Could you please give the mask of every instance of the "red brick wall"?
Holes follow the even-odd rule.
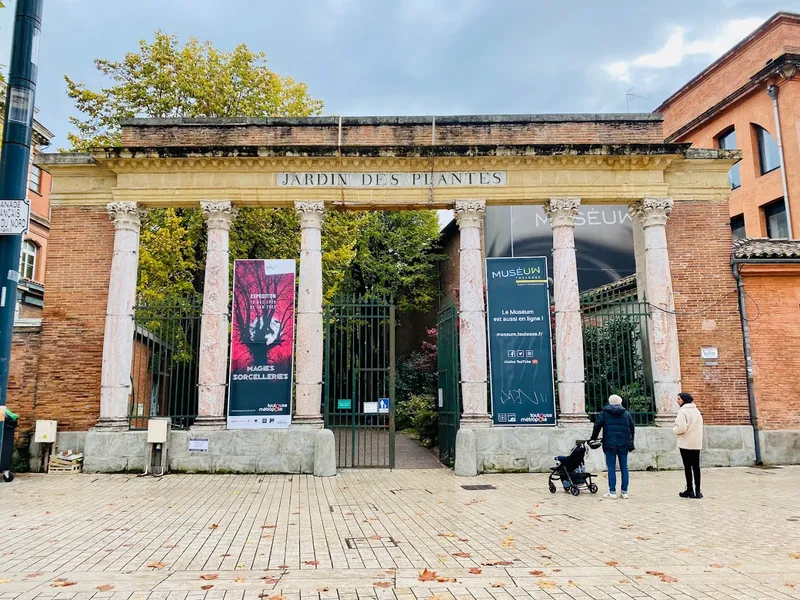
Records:
[[[52,218],[45,285],[47,297],[44,312],[41,343],[43,351],[40,359],[36,419],[57,419],[61,431],[81,431],[92,427],[99,417],[102,352],[106,306],[113,248],[114,227],[103,207],[82,208],[57,206],[52,208]]]
[[[436,124],[436,143],[444,145],[485,144],[631,144],[662,143],[664,139],[661,120],[619,120],[613,121],[569,120],[559,121],[550,119],[530,123]],[[122,130],[122,145],[128,147],[235,146],[318,145],[337,146],[339,133],[338,122],[328,124],[278,125],[237,125],[124,126]],[[405,124],[347,125],[345,120],[342,130],[342,144],[355,146],[408,145],[428,146],[432,143],[432,124]]]
[[[754,377],[754,387],[760,428],[765,429],[800,429],[800,355],[797,351],[800,346],[800,265],[742,265],[741,269],[745,290],[750,296],[747,303]]]
[[[35,403],[38,366],[40,358],[41,342],[41,327],[14,327],[8,387],[8,394],[7,403],[10,410],[19,415],[19,422],[15,437],[17,446],[26,445],[29,434],[35,424]]]
[[[742,338],[735,281],[730,267],[731,235],[728,223],[728,202],[687,202],[676,202],[667,229],[667,233],[681,357],[682,389],[694,396],[707,424],[736,425],[749,423],[749,415]],[[718,366],[706,366],[700,355],[702,346],[714,346],[718,348],[719,356]]]

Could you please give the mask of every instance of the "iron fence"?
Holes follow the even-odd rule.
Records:
[[[438,404],[439,418],[439,431],[438,435],[439,457],[442,463],[452,467],[455,462],[455,444],[457,432],[460,426],[461,408],[459,388],[459,357],[458,312],[457,307],[451,304],[439,310],[437,324]]]
[[[617,394],[623,398],[623,404],[631,412],[637,425],[651,425],[655,415],[654,395],[649,363],[648,304],[643,300],[638,300],[635,296],[596,293],[584,295],[581,299],[586,390],[586,409],[592,420],[606,403],[610,394]]]
[[[132,386],[129,414],[129,427],[133,430],[146,429],[150,417],[171,417],[173,428],[185,429],[191,426],[197,416],[198,378],[198,359],[200,343],[200,329],[202,313],[202,297],[192,297],[184,301],[168,302],[139,302],[134,309],[134,319],[135,327],[131,382]]]

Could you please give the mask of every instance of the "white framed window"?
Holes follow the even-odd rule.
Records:
[[[41,168],[32,164],[30,171],[29,184],[29,189],[37,193],[37,194],[41,194]]]
[[[35,271],[36,259],[38,248],[35,243],[29,240],[25,240],[22,245],[19,272],[21,278],[33,280]]]

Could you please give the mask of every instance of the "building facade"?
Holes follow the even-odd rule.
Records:
[[[699,148],[736,148],[742,150],[742,160],[731,169],[729,176],[732,190],[730,200],[730,219],[734,240],[746,237],[797,238],[800,222],[800,136],[796,133],[800,119],[800,14],[778,13],[663,102],[656,110],[664,115],[665,141],[672,143],[688,142]]]
[[[152,207],[200,205],[207,218],[209,246],[200,336],[197,413],[192,430],[173,432],[170,461],[174,469],[193,471],[299,471],[330,475],[336,450],[322,414],[323,315],[320,232],[328,210],[454,209],[459,235],[457,287],[462,414],[456,449],[456,472],[465,476],[493,470],[541,470],[576,437],[588,435],[574,228],[581,205],[616,205],[631,214],[638,281],[653,309],[649,314],[649,360],[655,387],[655,426],[643,428],[634,468],[667,468],[679,465],[670,426],[676,410],[675,395],[683,388],[697,394],[709,425],[707,465],[750,464],[754,456],[734,280],[731,271],[727,172],[740,155],[729,150],[694,150],[686,144],[665,144],[659,115],[505,115],[485,117],[135,120],[124,123],[121,147],[80,154],[45,155],[39,162],[55,176],[47,278],[48,296],[42,329],[34,417],[59,420],[59,445],[85,450],[88,471],[136,470],[142,466],[146,433],[131,430],[131,366],[135,337],[134,304],[141,212]],[[228,230],[240,206],[292,207],[300,217],[302,233],[298,285],[294,420],[290,430],[225,431],[227,336]],[[553,274],[559,427],[494,427],[488,410],[487,329],[484,295],[483,222],[486,206],[543,204],[554,237]],[[199,457],[185,450],[193,430],[209,440],[209,452]],[[91,260],[76,262],[74,256],[89,234],[94,242]],[[701,356],[705,347],[716,348],[720,360],[710,363]]]

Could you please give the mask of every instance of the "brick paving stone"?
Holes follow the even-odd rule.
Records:
[[[445,469],[342,471],[337,477],[324,479],[295,475],[172,475],[157,480],[129,475],[21,476],[0,488],[0,513],[6,516],[0,535],[0,600],[452,600],[765,599],[800,599],[800,515],[795,492],[800,486],[800,469],[720,469],[704,471],[704,501],[680,500],[681,472],[633,473],[630,500],[606,500],[590,495],[549,494],[545,475],[499,474],[461,480]],[[491,484],[495,490],[468,491],[462,484]],[[424,568],[436,573],[423,582],[419,577]]]

